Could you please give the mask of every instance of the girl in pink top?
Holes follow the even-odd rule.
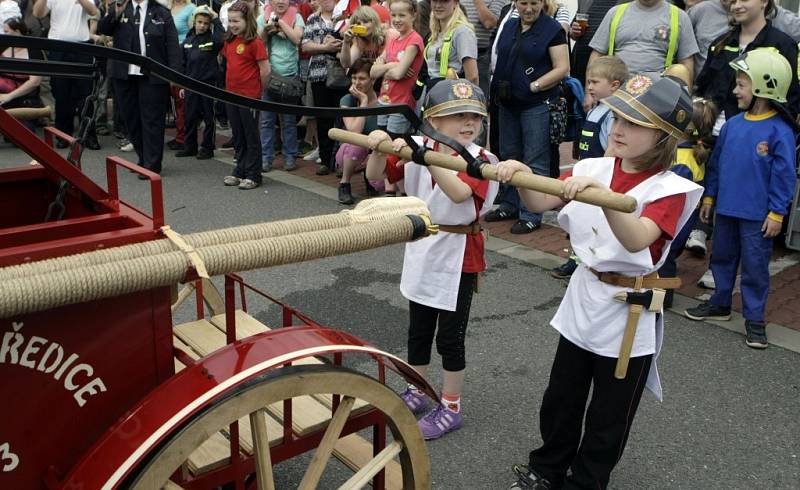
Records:
[[[392,27],[398,31],[399,36],[387,42],[384,52],[374,63],[370,73],[371,77],[375,79],[383,78],[378,101],[380,105],[406,104],[413,109],[417,106],[413,94],[413,90],[423,59],[424,40],[413,28],[416,12],[416,2],[412,0],[391,0],[390,7],[392,22]],[[401,114],[393,114],[378,117],[378,125],[385,128],[393,137],[405,134],[409,131],[410,123]]]

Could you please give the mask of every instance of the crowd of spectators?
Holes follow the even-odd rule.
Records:
[[[99,44],[136,52],[203,81],[271,101],[327,107],[364,107],[404,103],[419,111],[422,94],[445,77],[460,76],[480,86],[490,100],[491,130],[485,143],[502,158],[520,159],[537,174],[554,176],[558,171],[558,140],[553,141],[553,119],[559,98],[577,95],[564,83],[570,76],[586,86],[586,67],[602,55],[613,55],[624,61],[630,73],[659,73],[672,64],[684,65],[694,83],[695,94],[711,99],[722,109],[714,133],[738,111],[733,93],[734,73],[727,63],[741,53],[757,47],[774,46],[791,61],[795,76],[789,94],[789,110],[798,113],[797,43],[800,38],[800,18],[769,0],[706,0],[669,3],[665,0],[578,0],[576,13],[553,0],[271,0],[264,4],[254,0],[126,0],[0,0],[0,19],[5,33]],[[100,135],[116,134],[121,149],[135,151],[139,165],[159,173],[165,147],[180,157],[210,158],[215,150],[214,126],[228,129],[231,111],[223,106],[183,92],[125,62],[103,60],[94,130],[84,137],[85,148],[100,148]],[[293,171],[302,159],[318,163],[317,174],[339,173],[341,202],[351,204],[350,177],[361,169],[365,155],[353,148],[339,148],[326,135],[334,124],[364,133],[376,125],[398,136],[413,130],[402,117],[326,119],[265,112],[255,115],[256,137],[247,119],[222,148],[234,148],[238,161],[245,145],[257,147],[261,172],[269,172],[280,153],[284,170]],[[92,86],[85,80],[0,74],[0,102],[4,107],[37,106],[52,95],[55,127],[69,134],[76,131],[76,119]],[[488,216],[489,220],[513,220],[512,233],[531,233],[538,228],[542,218],[525,210],[513,188],[499,196],[500,207]],[[84,62],[92,60],[78,52],[39,52],[1,47],[2,56]],[[257,27],[252,40],[231,34],[231,8],[235,8]],[[242,68],[241,57],[251,56],[257,73],[245,82],[229,72]],[[582,106],[587,113],[597,102],[587,89]],[[176,125],[175,138],[165,142],[166,122]],[[107,101],[113,101],[114,121],[108,121]],[[381,188],[384,183],[374,182],[368,188]],[[200,144],[195,131],[205,131]],[[238,38],[240,45],[225,49]],[[260,176],[247,179],[260,184]]]

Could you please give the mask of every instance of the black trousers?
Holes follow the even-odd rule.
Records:
[[[321,164],[328,166],[330,169],[334,169],[333,150],[334,143],[328,136],[328,131],[334,126],[335,120],[332,118],[321,118],[317,117],[317,135],[319,143],[319,149]],[[339,107],[340,100],[346,93],[346,91],[340,90],[333,90],[327,87],[325,81],[311,83],[312,93],[315,107]]]
[[[161,173],[164,147],[165,121],[166,112],[169,105],[169,85],[151,83],[152,78],[145,76],[131,76],[127,79],[114,79],[115,97],[119,99],[120,108],[123,114],[128,139],[133,145],[139,160],[138,164],[156,173]]]
[[[449,371],[459,371],[465,369],[465,335],[469,318],[471,304],[477,273],[462,273],[458,292],[456,310],[451,312],[416,303],[411,300],[409,308],[408,358],[409,364],[418,366],[430,364],[432,344],[435,336],[437,351],[442,358],[443,369]]]
[[[229,105],[227,109],[229,122],[234,136],[234,148],[236,160],[236,166],[232,175],[241,179],[249,179],[260,184],[262,180],[261,171],[261,146],[258,119],[258,113],[250,109]]]
[[[51,88],[55,103],[55,127],[69,135],[73,135],[75,128],[75,121],[76,112],[79,117],[86,98],[92,91],[92,82],[87,80],[58,77],[51,77]],[[62,52],[52,51],[47,54],[50,61],[91,64],[94,60],[91,56],[70,52]],[[90,135],[94,138],[94,132]]]
[[[198,147],[197,129],[201,120],[204,124],[203,137],[201,145],[202,149],[207,152],[213,151],[215,138],[214,103],[212,99],[193,93],[186,91],[184,108],[185,112],[185,133],[184,146],[187,151],[196,151]]]
[[[632,423],[640,401],[652,361],[652,355],[631,358],[627,376],[622,381],[613,377],[617,358],[602,357],[579,347],[561,336],[540,411],[540,428],[543,445],[529,454],[529,466],[552,482],[555,488],[574,489],[606,489],[611,472],[622,456]],[[591,384],[593,387],[592,396],[587,410],[586,403]],[[567,469],[571,469],[571,475],[566,477]],[[582,432],[585,411],[585,426]]]

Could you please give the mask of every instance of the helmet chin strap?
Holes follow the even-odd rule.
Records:
[[[746,112],[751,112],[757,100],[757,96],[753,95],[750,103],[747,109],[746,108]]]

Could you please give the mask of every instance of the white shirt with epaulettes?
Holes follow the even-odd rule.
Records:
[[[414,242],[406,244],[400,287],[402,295],[411,301],[442,310],[455,311],[466,243],[466,235],[439,231],[439,233]],[[476,213],[474,198],[469,198],[458,204],[449,199],[437,184],[432,186],[432,177],[427,167],[410,162],[404,168],[404,183],[407,194],[418,197],[426,203],[431,214],[431,221],[436,224],[459,225],[469,225],[491,209],[499,187],[497,182],[490,180],[486,198],[481,209]],[[496,164],[498,160],[496,156],[473,143],[466,147],[470,154],[477,157],[483,152],[490,164]],[[415,136],[414,140],[421,146],[425,143],[430,149],[432,142],[424,143],[423,137]]]
[[[571,342],[586,350],[605,357],[618,358],[629,309],[628,304],[614,300],[614,294],[626,289],[603,283],[588,268],[600,272],[613,272],[628,276],[644,275],[657,271],[666,259],[671,241],[666,241],[659,261],[654,265],[649,247],[637,252],[628,252],[613,233],[601,207],[571,201],[560,211],[558,218],[559,224],[570,236],[570,243],[582,263],[571,277],[564,299],[550,324]],[[676,235],[688,220],[702,196],[703,187],[666,170],[650,177],[626,193],[637,200],[636,216],[640,216],[647,204],[672,195],[686,194],[684,206],[676,227]],[[663,336],[663,314],[643,310],[639,319],[631,355],[633,357],[655,354],[646,386],[661,400],[662,394],[656,366],[656,358],[660,350]],[[575,165],[572,175],[592,177],[608,187],[611,183],[615,161],[613,157],[584,159]]]

